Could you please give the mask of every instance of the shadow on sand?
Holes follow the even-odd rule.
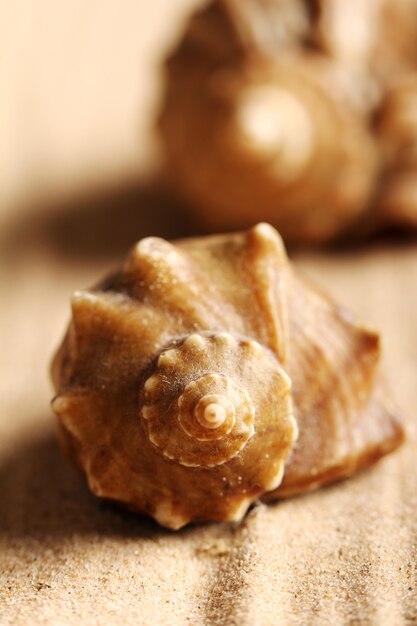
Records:
[[[59,203],[36,206],[18,212],[15,218],[11,219],[3,229],[0,238],[1,251],[8,256],[31,254],[35,250],[40,250],[68,261],[91,261],[115,258],[124,255],[129,247],[142,237],[155,235],[170,239],[182,237],[198,233],[198,229],[192,224],[183,208],[164,187],[162,183],[155,180],[99,191],[93,194],[81,195],[63,201]]]
[[[38,540],[54,538],[58,540],[76,535],[94,534],[103,537],[120,536],[131,538],[148,538],[155,539],[172,533],[161,528],[152,521],[119,509],[116,505],[95,498],[89,491],[83,476],[72,467],[61,454],[53,426],[44,429],[43,434],[17,447],[0,466],[0,489],[1,497],[0,536],[4,535],[10,539],[21,539],[28,538]]]

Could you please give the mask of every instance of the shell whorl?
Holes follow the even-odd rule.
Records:
[[[141,401],[141,415],[150,441],[165,457],[186,466],[211,467],[222,464],[234,457],[246,446],[255,433],[256,401],[252,398],[251,389],[260,384],[264,369],[274,367],[274,357],[256,341],[240,338],[228,333],[193,333],[180,342],[161,353],[156,361],[154,371],[144,382]],[[289,381],[277,361],[275,369],[288,387]]]

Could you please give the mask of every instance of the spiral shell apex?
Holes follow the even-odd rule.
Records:
[[[56,392],[52,405],[58,417],[63,447],[72,460],[83,470],[94,493],[151,516],[168,528],[179,528],[194,520],[240,520],[254,501],[303,491],[352,473],[398,446],[404,434],[398,418],[388,409],[377,377],[378,337],[299,279],[291,268],[278,232],[264,223],[246,232],[170,242],[151,237],[136,244],[122,268],[91,290],[76,293],[72,300],[72,319],[66,337],[53,362],[52,374]]]
[[[255,434],[255,416],[263,413],[263,401],[257,390],[262,385],[274,386],[279,407],[275,428],[277,440],[282,436],[281,430],[292,429],[296,432],[290,397],[290,381],[272,354],[255,341],[237,338],[229,333],[202,334],[193,333],[177,345],[161,353],[151,376],[145,381],[141,412],[145,419],[149,439],[165,457],[186,466],[197,467],[210,467],[221,465],[239,454]]]

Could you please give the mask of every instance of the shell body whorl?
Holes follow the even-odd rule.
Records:
[[[378,337],[297,277],[289,263],[281,239],[273,228],[263,223],[247,232],[170,242],[155,238],[144,239],[134,247],[122,269],[89,291],[77,292],[72,299],[72,320],[63,343],[54,360],[52,372],[56,393],[52,406],[59,419],[62,443],[69,456],[84,470],[93,493],[152,516],[163,525],[174,529],[196,520],[240,520],[254,500],[299,492],[352,473],[396,447],[402,440],[402,425],[386,408],[377,377]]]

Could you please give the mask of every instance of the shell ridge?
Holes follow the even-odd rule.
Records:
[[[219,315],[217,323],[211,325],[218,330],[260,339],[259,327],[254,322],[251,316],[243,317],[241,313],[243,303],[241,298],[235,298],[235,289],[230,289],[231,285],[242,285],[246,278],[245,258],[247,257],[247,238],[239,233],[231,237],[215,236],[209,238],[211,244],[203,248],[204,253],[201,252],[201,248],[198,244],[201,239],[195,239],[192,245],[187,242],[184,247],[199,269],[199,276],[210,274],[210,284],[213,295],[213,300],[219,309]],[[252,286],[248,283],[247,300],[252,298]],[[221,267],[218,263],[221,258]],[[227,289],[223,288],[226,282]],[[225,240],[229,245],[225,245]]]
[[[315,386],[310,389],[308,396],[304,385],[301,391],[295,389],[294,398],[296,403],[300,402],[301,419],[309,414],[318,415],[326,412],[327,417],[326,422],[328,431],[326,441],[326,447],[321,451],[322,459],[327,459],[329,454],[336,455],[340,454],[341,450],[335,448],[334,443],[339,442],[343,447],[348,448],[352,437],[352,430],[357,414],[358,408],[352,388],[346,381],[342,374],[345,369],[339,366],[338,370],[334,367],[335,361],[332,357],[332,353],[325,350],[324,346],[317,342],[317,336],[310,336],[304,324],[300,334],[309,340],[311,346],[309,352],[303,351],[299,345],[296,367],[305,371],[310,371],[316,366]],[[315,356],[316,350],[320,356],[322,363],[326,363],[326,378],[319,377],[317,363]],[[351,359],[345,362],[345,367]],[[336,395],[335,390],[339,391]]]
[[[306,337],[314,348],[328,364],[328,372],[334,372],[335,379],[341,380],[341,388],[342,395],[340,399],[346,407],[350,406],[353,411],[365,402],[376,374],[375,366],[379,359],[379,353],[378,344],[370,344],[367,338],[373,338],[374,334],[369,332],[364,328],[347,321],[337,311],[332,313],[325,303],[317,300],[317,304],[310,312],[307,307],[302,307],[301,313],[304,317],[296,325],[300,330],[300,334]],[[329,323],[329,315],[333,318],[334,324]],[[339,376],[343,372],[348,372],[348,376]],[[333,367],[339,359],[339,368]],[[343,402],[348,398],[349,402]]]
[[[216,304],[223,297],[214,283],[206,278],[205,268],[187,250],[172,244],[163,239],[151,237],[144,241],[149,241],[148,246],[142,245],[143,240],[133,248],[125,270],[134,275],[139,272],[143,277],[143,288],[148,287],[146,294],[149,299],[149,305],[157,311],[161,301],[169,308],[176,324],[181,320],[185,335],[191,328],[196,327],[200,330],[208,330],[212,328],[229,326],[227,318]],[[149,249],[155,248],[159,246],[159,250],[152,254]],[[223,302],[223,306],[227,307],[227,302]]]
[[[375,334],[359,324],[355,317],[351,320],[339,311],[339,307],[333,306],[319,293],[292,273],[291,305],[289,310],[290,334],[292,350],[288,364],[289,373],[294,382],[293,393],[296,414],[301,435],[287,466],[283,484],[296,484],[299,476],[304,475],[305,484],[316,481],[311,468],[316,467],[318,473],[331,470],[336,476],[336,466],[342,463],[341,458],[349,455],[354,458],[363,455],[368,442],[363,427],[362,415],[368,405],[375,386],[379,352]],[[324,378],[320,371],[324,367]],[[315,352],[321,356],[315,358]],[[310,470],[305,472],[309,464]]]
[[[274,229],[266,224],[259,224],[248,233],[248,244],[251,254],[250,272],[254,278],[255,293],[266,322],[265,326],[267,330],[269,347],[277,356],[280,362],[285,364],[288,350],[288,327],[286,298],[288,260],[281,239]]]
[[[126,358],[130,358],[136,345],[137,355],[141,354],[140,367],[144,366],[151,356],[155,348],[156,334],[153,329],[158,327],[163,317],[162,313],[141,302],[136,302],[119,298],[111,291],[98,293],[85,291],[75,293],[71,301],[72,313],[72,319],[67,338],[70,348],[67,352],[67,378],[71,375],[71,370],[79,368],[77,364],[80,360],[87,361],[95,355],[98,369],[110,375],[109,365],[116,352],[119,357],[121,352],[126,353]],[[90,375],[82,369],[79,373],[85,376]],[[163,335],[157,339],[163,339]],[[139,335],[138,330],[142,331]]]

